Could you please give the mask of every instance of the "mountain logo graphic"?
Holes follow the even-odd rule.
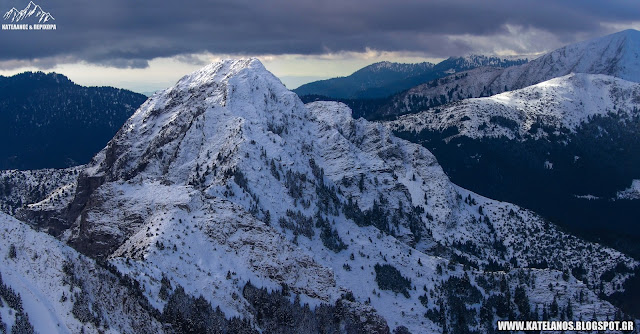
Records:
[[[5,21],[9,21],[13,23],[17,23],[23,21],[23,19],[27,23],[46,23],[50,21],[54,21],[55,19],[49,12],[45,12],[40,6],[36,4],[31,0],[28,5],[22,10],[17,10],[15,7],[6,12],[3,17]]]

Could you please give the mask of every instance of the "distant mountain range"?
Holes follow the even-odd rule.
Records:
[[[640,82],[640,32],[635,30],[626,30],[611,35],[563,47],[522,65],[502,69],[485,67],[459,73],[432,81],[412,88],[407,91],[366,107],[360,113],[371,118],[392,118],[399,115],[419,112],[428,108],[464,99],[494,95],[506,91],[519,89],[557,77],[563,76],[573,72],[609,75],[636,82]]]
[[[146,100],[146,96],[125,90],[108,87],[84,87],[75,84],[63,75],[53,73],[27,72],[10,77],[0,76],[0,169],[21,169],[58,168],[87,163],[90,159],[117,131],[131,114]]]
[[[484,66],[501,67],[507,67],[526,63],[525,59],[508,60],[496,57],[490,57],[477,55],[462,57],[451,57],[437,64],[428,63],[406,64],[387,62],[380,62],[365,67],[355,72],[349,76],[317,81],[303,85],[292,91],[302,97],[307,96],[321,96],[336,99],[371,99],[384,98],[428,81],[454,73]]]

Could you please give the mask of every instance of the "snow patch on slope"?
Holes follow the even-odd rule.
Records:
[[[640,180],[636,180],[638,179],[632,181],[632,183],[630,187],[624,190],[617,193],[617,199],[621,199],[634,200],[640,199]]]

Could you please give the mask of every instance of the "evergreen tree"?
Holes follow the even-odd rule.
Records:
[[[556,296],[555,295],[552,304],[551,302],[550,311],[550,316],[553,318],[557,317],[559,312],[559,308]]]
[[[34,333],[34,329],[30,322],[29,321],[28,315],[25,313],[19,312],[21,313],[16,314],[16,319],[11,329],[11,333],[14,334],[32,334]]]
[[[573,315],[574,317],[573,310],[572,304],[570,299],[567,304],[566,313],[568,320],[573,320]],[[617,319],[619,319],[618,317]]]
[[[8,256],[11,260],[12,259],[16,258],[17,254],[16,252],[16,248],[14,244],[11,244],[9,250]]]
[[[376,273],[376,281],[380,289],[385,290],[390,290],[397,293],[401,293],[407,298],[411,297],[408,290],[411,289],[411,281],[403,276],[401,274],[396,268],[388,264],[377,264],[373,267]]]
[[[523,286],[517,286],[514,292],[514,301],[523,320],[531,318],[530,313],[531,313],[530,308],[529,299],[526,291]]]

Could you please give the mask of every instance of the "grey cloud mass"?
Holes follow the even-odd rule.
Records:
[[[640,1],[541,0],[530,1],[501,0],[485,1],[469,0],[427,1],[405,0],[314,0],[287,1],[283,0],[186,1],[88,0],[35,0],[55,17],[56,31],[0,31],[0,42],[3,47],[0,62],[5,67],[17,64],[47,64],[58,61],[84,62],[120,68],[144,68],[152,58],[183,55],[185,61],[198,61],[188,58],[189,54],[208,52],[215,54],[300,54],[313,55],[331,52],[376,50],[419,52],[431,57],[444,57],[482,51],[472,38],[500,36],[518,52],[538,52],[545,42],[509,31],[509,27],[518,27],[520,32],[539,31],[553,35],[560,42],[574,42],[577,36],[588,38],[612,32],[605,24],[625,24],[640,20]],[[9,0],[0,10],[2,14],[12,8],[23,9],[29,1]],[[467,36],[461,40],[451,36]]]

